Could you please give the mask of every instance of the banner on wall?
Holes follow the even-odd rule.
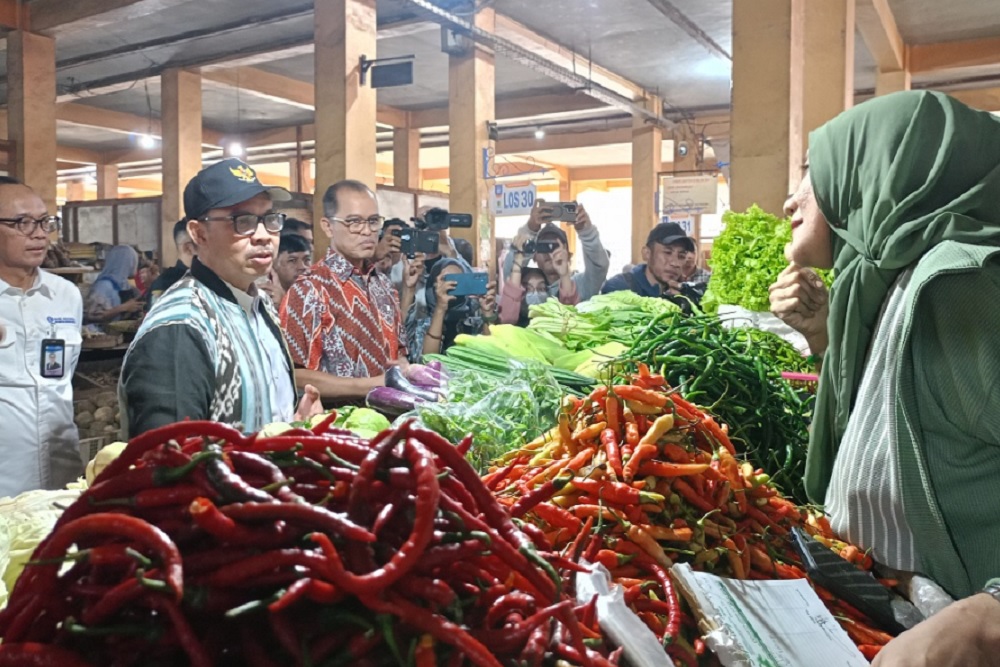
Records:
[[[497,182],[493,187],[493,194],[490,200],[493,214],[498,217],[522,215],[529,215],[537,196],[537,189],[534,183],[522,186],[510,186]]]
[[[661,177],[661,214],[665,216],[670,215],[684,215],[691,216],[705,214],[716,214],[718,206],[719,191],[718,174],[709,174],[687,175],[678,176],[666,174]]]

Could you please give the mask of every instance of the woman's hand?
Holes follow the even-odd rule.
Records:
[[[777,280],[770,288],[770,298],[771,312],[806,338],[813,354],[822,354],[828,345],[827,330],[827,320],[829,312],[829,294],[822,280],[813,270],[790,264],[779,276]]]
[[[448,292],[455,288],[455,283],[446,279],[447,275],[439,275],[435,288],[435,293],[437,298],[436,311],[443,313],[447,311],[450,305],[455,301],[456,297]]]
[[[985,667],[996,664],[997,655],[1000,651],[1000,603],[987,594],[978,594],[956,602],[892,640],[877,656],[871,667]]]
[[[511,248],[514,255],[514,268],[516,269],[523,268],[525,255],[524,249],[532,237],[528,232],[521,232],[513,239]]]
[[[490,320],[496,316],[496,313],[497,281],[492,281],[488,283],[486,294],[480,300],[480,310],[485,319]]]
[[[551,260],[554,269],[561,280],[567,278],[570,274],[571,269],[570,264],[570,256],[568,250],[560,244],[551,254]]]

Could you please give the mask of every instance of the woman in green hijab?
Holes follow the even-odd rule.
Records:
[[[987,631],[1000,639],[1000,601],[975,593],[1000,574],[1000,366],[1000,349],[994,341],[1000,326],[1000,120],[938,93],[908,92],[875,99],[845,113],[810,135],[809,172],[785,206],[793,224],[793,240],[785,251],[791,264],[772,288],[772,311],[806,336],[815,355],[822,356],[821,378],[807,464],[806,487],[812,499],[825,504],[835,530],[892,569],[927,574],[956,598],[965,598],[896,641],[877,664],[991,665],[1000,645],[969,640],[967,632]],[[836,269],[836,280],[829,297],[808,267]],[[980,619],[961,631],[951,626],[972,610]],[[982,630],[984,614],[991,614],[997,623]]]

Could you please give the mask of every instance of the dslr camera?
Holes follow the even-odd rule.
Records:
[[[550,254],[556,250],[560,245],[554,241],[541,241],[531,240],[526,242],[522,251],[525,255],[540,254]]]
[[[418,229],[424,229],[434,231],[442,231],[451,228],[471,228],[473,225],[473,217],[471,214],[457,213],[450,213],[446,210],[439,208],[433,208],[426,212],[423,221],[416,219],[413,220]]]

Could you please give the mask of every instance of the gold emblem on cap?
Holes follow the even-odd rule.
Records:
[[[253,183],[256,179],[256,175],[252,168],[246,165],[241,165],[238,167],[230,168],[231,173],[238,179],[246,183]]]

